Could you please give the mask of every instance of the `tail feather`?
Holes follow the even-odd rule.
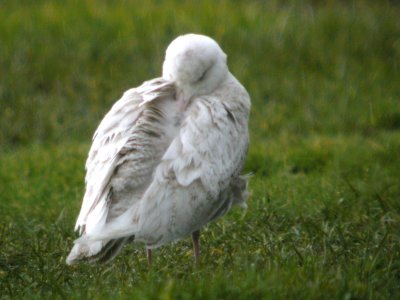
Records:
[[[246,204],[249,194],[247,189],[248,187],[248,181],[252,174],[246,174],[248,175],[243,175],[236,178],[231,184],[231,188],[233,199],[233,204],[235,204],[243,208],[247,208],[247,202]]]
[[[98,262],[101,263],[105,263],[111,260],[119,253],[121,249],[124,245],[132,240],[132,237],[126,237],[122,238],[114,239],[104,242],[105,241],[89,241],[86,243],[76,243],[72,249],[66,260],[67,265],[71,265],[77,263],[81,261],[86,261],[92,263]]]
[[[123,246],[127,243],[128,243],[129,237],[125,237],[127,238],[112,239],[114,240],[109,241],[101,251],[96,255],[89,258],[89,262],[94,263],[96,262],[101,263],[105,263],[113,259],[121,250]]]

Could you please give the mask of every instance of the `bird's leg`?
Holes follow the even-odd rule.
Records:
[[[152,261],[152,250],[147,248],[146,249],[146,255],[149,267],[151,265]]]
[[[197,230],[192,233],[193,250],[194,252],[194,258],[196,266],[199,262],[200,252],[200,232],[201,231]]]

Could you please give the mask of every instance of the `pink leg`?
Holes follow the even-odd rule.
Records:
[[[151,267],[152,261],[152,251],[151,249],[147,249],[146,247],[146,254],[149,267],[150,265]]]
[[[199,230],[192,232],[192,240],[193,244],[194,258],[196,266],[199,262],[200,254],[200,232]]]

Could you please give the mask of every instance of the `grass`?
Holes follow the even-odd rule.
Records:
[[[399,6],[388,2],[358,1],[351,2],[285,1],[256,2],[204,1],[198,4],[150,1],[146,3],[95,1],[5,1],[0,4],[0,69],[0,98],[0,298],[26,298],[217,299],[394,299],[400,297],[400,87],[399,83],[400,37]],[[155,252],[153,267],[148,269],[142,246],[128,246],[111,264],[66,266],[64,261],[74,239],[73,227],[83,193],[84,163],[93,131],[104,114],[123,91],[159,74],[164,49],[175,36],[185,32],[201,32],[215,37],[229,55],[229,64],[232,71],[248,89],[252,97],[253,107],[250,124],[252,142],[245,169],[254,173],[250,186],[249,209],[245,212],[237,209],[205,228],[202,235],[202,261],[199,267],[193,267],[190,239],[163,247]]]

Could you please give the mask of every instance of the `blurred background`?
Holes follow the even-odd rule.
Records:
[[[388,1],[204,1],[197,3],[171,1],[0,1],[0,145],[8,147],[21,146],[31,143],[50,143],[71,140],[88,141],[103,115],[124,91],[160,74],[165,49],[176,36],[190,32],[206,34],[217,40],[228,55],[230,70],[247,88],[252,96],[253,106],[251,126],[257,138],[288,132],[305,134],[322,132],[332,134],[341,132],[367,134],[380,129],[395,129],[400,126],[399,83],[400,40],[399,6]]]

